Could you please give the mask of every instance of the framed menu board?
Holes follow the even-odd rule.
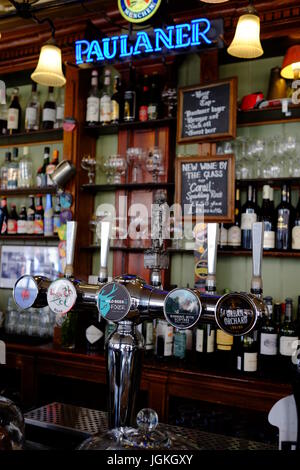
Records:
[[[198,216],[204,215],[204,222],[234,222],[234,206],[235,202],[234,187],[235,187],[234,180],[235,171],[234,154],[227,155],[204,157],[193,156],[189,157],[177,157],[175,170],[176,174],[175,202],[181,206],[183,216],[188,220],[194,219]]]
[[[206,85],[180,88],[178,94],[177,143],[185,143],[213,140],[213,141],[229,139],[236,137],[237,89],[237,78],[233,77],[225,80]]]

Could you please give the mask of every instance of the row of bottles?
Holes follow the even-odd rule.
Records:
[[[57,94],[55,98],[53,86],[48,88],[48,95],[43,105],[41,105],[37,88],[37,84],[33,82],[32,87],[31,95],[24,111],[24,124],[22,121],[22,109],[20,103],[20,93],[19,88],[14,88],[12,93],[10,105],[8,107],[5,103],[0,106],[0,135],[21,133],[23,129],[27,132],[42,129],[62,128],[64,119],[64,96],[61,88],[57,88]]]
[[[120,76],[115,74],[114,79],[113,90],[111,93],[111,73],[109,69],[105,69],[104,76],[104,83],[101,92],[99,91],[98,80],[98,71],[93,69],[91,77],[91,88],[87,100],[86,119],[87,125],[96,125],[99,123],[103,125],[116,124],[123,121],[128,122],[137,120],[141,121],[154,120],[159,118],[161,114],[160,103],[160,78],[158,74],[154,72],[152,76],[144,75],[141,81],[137,86],[134,67],[130,71],[129,81],[125,89],[122,85]]]
[[[34,186],[41,187],[45,187],[53,185],[53,183],[50,176],[54,171],[59,162],[59,151],[55,149],[53,152],[52,160],[50,162],[50,147],[45,147],[44,152],[43,163],[37,171],[36,181],[33,174],[33,167],[32,160],[29,153],[29,147],[23,147],[23,154],[19,159],[19,150],[16,146],[11,152],[9,151],[5,153],[5,158],[4,162],[0,168],[0,188],[6,190],[13,190],[19,188],[29,188]]]
[[[45,210],[43,206],[43,198],[41,194],[36,197],[30,194],[29,199],[29,204],[26,209],[26,205],[22,205],[18,214],[14,203],[11,204],[10,212],[8,212],[7,203],[7,198],[2,196],[1,200],[0,215],[1,235],[14,235],[19,234],[52,236],[58,233],[58,230],[61,225],[61,212],[60,197],[58,194],[55,198],[55,204],[53,209],[52,195],[47,193],[46,197]]]
[[[235,217],[234,223],[230,225],[226,224],[222,224],[220,228],[220,234],[219,245],[221,249],[226,247],[252,249],[252,224],[261,220],[264,224],[264,242],[263,246],[264,250],[269,250],[273,249],[282,250],[300,250],[300,196],[296,208],[293,207],[290,201],[290,186],[284,183],[281,188],[281,201],[277,207],[274,206],[273,188],[268,185],[263,185],[263,194],[262,205],[260,208],[257,203],[257,195],[255,186],[249,184],[247,192],[247,200],[241,208],[240,199],[240,190],[236,188]]]

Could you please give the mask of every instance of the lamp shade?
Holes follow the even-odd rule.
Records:
[[[217,4],[218,3],[224,3],[230,0],[201,0],[202,2],[207,3]]]
[[[263,51],[260,40],[260,21],[259,17],[255,14],[250,13],[246,13],[239,18],[235,33],[233,40],[227,50],[228,53],[233,56],[246,59],[256,58],[262,55],[264,51]]]
[[[66,84],[66,80],[63,74],[62,67],[62,63],[61,50],[56,45],[50,44],[45,44],[41,49],[37,67],[31,75],[32,80],[39,84],[47,86],[60,87]]]
[[[299,75],[300,67],[300,45],[294,45],[288,49],[284,57],[282,65],[281,74],[282,77],[288,79],[294,79],[295,77],[295,73],[297,70]]]

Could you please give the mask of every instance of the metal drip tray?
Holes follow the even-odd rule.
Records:
[[[55,402],[33,410],[24,415],[25,423],[30,425],[57,431],[57,430],[80,434],[84,437],[88,437],[98,433],[100,431],[108,431],[107,418],[107,413],[92,409]]]
[[[60,431],[81,437],[84,439],[92,436],[100,432],[104,432],[108,430],[107,413],[102,411],[55,402],[33,410],[25,414],[25,424],[54,431]],[[194,441],[203,450],[273,450],[277,448],[269,444],[253,441],[200,431],[196,429],[187,428],[164,424],[158,424],[157,430],[164,432],[170,432],[177,435]]]

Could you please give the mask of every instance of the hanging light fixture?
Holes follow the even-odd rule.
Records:
[[[288,49],[284,57],[282,65],[281,74],[282,77],[288,79],[292,79],[292,80],[300,78],[300,45],[295,45],[288,48]]]
[[[239,18],[233,40],[227,50],[227,52],[231,55],[239,58],[248,59],[256,58],[262,55],[264,51],[263,51],[260,40],[260,20],[258,14],[251,1],[250,1],[245,13]]]
[[[220,3],[224,3],[230,0],[201,0],[202,2],[207,3],[215,4]]]
[[[45,86],[62,87],[66,82],[62,69],[62,62],[61,51],[59,47],[57,47],[53,36],[46,44],[42,46],[37,66],[33,73],[31,75],[31,79],[37,83]]]

